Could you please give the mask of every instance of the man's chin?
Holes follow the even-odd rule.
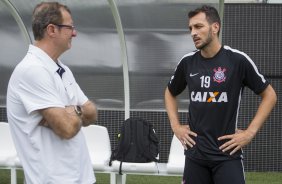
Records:
[[[69,42],[67,49],[65,50],[69,50],[72,46],[71,42],[70,44]]]
[[[200,45],[195,45],[195,47],[199,50],[204,49],[206,46],[206,44],[198,44]]]
[[[202,45],[195,45],[196,49],[200,49],[198,50],[202,49]]]
[[[194,42],[194,44],[197,49],[201,49],[202,45],[202,44],[198,42]]]

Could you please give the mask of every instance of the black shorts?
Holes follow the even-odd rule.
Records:
[[[186,156],[185,162],[185,166],[184,171],[183,180],[182,184],[245,184],[245,178],[244,171],[243,162],[241,159],[221,161],[211,161],[199,160],[191,159]]]

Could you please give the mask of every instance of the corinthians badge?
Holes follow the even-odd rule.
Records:
[[[213,78],[215,82],[220,83],[225,81],[226,77],[224,72],[227,70],[225,68],[217,67],[219,68],[214,68],[213,71],[215,72]]]

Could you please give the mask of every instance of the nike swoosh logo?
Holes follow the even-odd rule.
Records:
[[[192,77],[198,75],[200,73],[196,73],[194,74],[190,73],[190,77]]]

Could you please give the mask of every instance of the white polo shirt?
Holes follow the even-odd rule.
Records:
[[[95,178],[84,136],[81,130],[72,138],[68,140],[60,138],[51,129],[38,125],[43,116],[37,110],[52,107],[64,107],[68,105],[83,105],[88,99],[84,94],[76,82],[70,69],[59,61],[59,64],[66,70],[61,79],[57,72],[58,68],[57,64],[42,50],[30,44],[28,52],[24,59],[17,65],[9,81],[7,96],[7,109],[8,121],[10,125],[12,134],[18,154],[24,169],[27,184],[94,184]]]

